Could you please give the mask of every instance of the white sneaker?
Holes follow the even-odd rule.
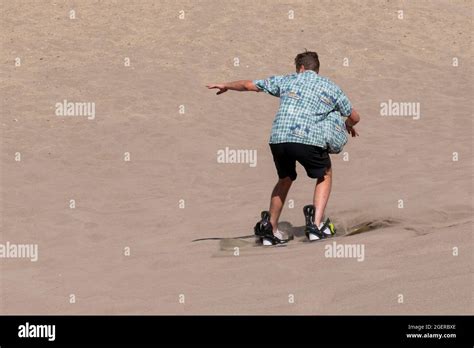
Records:
[[[320,237],[313,233],[309,233],[308,236],[309,236],[309,240],[312,241],[319,240],[320,238]]]
[[[279,230],[277,228],[277,231],[273,233],[275,237],[281,240],[285,239],[284,238],[283,233]],[[267,238],[263,238],[262,242],[264,246],[272,246],[273,244],[272,240],[271,240]]]
[[[332,235],[331,231],[328,225],[324,230],[321,230],[322,226],[323,228],[324,223],[321,222],[319,226],[317,227],[319,228],[321,232],[325,233],[327,235]]]
[[[308,237],[310,241],[314,241],[319,240],[323,237],[328,236],[332,236],[333,234],[331,231],[331,230],[330,226],[328,226],[322,230],[320,229],[325,225],[323,224],[325,223],[321,222],[318,227],[318,230],[323,233],[325,234],[322,236],[321,237],[314,233],[308,233]]]
[[[278,228],[276,232],[274,232],[274,236],[281,240],[285,238],[284,237],[283,232],[281,232]]]

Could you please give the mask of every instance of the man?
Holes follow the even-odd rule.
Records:
[[[262,219],[255,228],[255,233],[263,238],[264,244],[275,244],[282,241],[282,235],[278,228],[278,221],[289,190],[297,176],[296,169],[296,160],[304,167],[308,176],[317,180],[313,198],[314,204],[303,207],[306,220],[305,233],[311,241],[326,238],[334,233],[329,220],[323,223],[324,212],[330,195],[332,179],[332,172],[327,139],[329,134],[326,119],[335,113],[340,117],[345,117],[345,125],[348,133],[354,137],[359,135],[353,127],[360,119],[358,113],[353,109],[349,100],[340,88],[328,79],[319,75],[319,61],[317,53],[307,51],[295,57],[296,74],[281,76],[272,76],[264,80],[243,80],[219,84],[206,85],[210,89],[219,89],[217,96],[229,90],[263,92],[280,98],[280,106],[273,123],[270,140],[269,142],[279,179],[271,195],[270,212],[262,212]]]

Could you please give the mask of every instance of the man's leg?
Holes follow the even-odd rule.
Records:
[[[325,209],[330,195],[332,183],[332,170],[333,169],[329,168],[324,176],[324,177],[317,179],[314,195],[314,204],[316,209],[315,216],[315,223],[318,228],[323,218]]]
[[[279,180],[273,189],[270,206],[270,213],[271,217],[270,220],[273,228],[273,232],[277,232],[278,222],[279,218],[287,195],[292,183],[290,176]]]

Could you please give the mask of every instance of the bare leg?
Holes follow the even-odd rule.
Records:
[[[330,195],[332,183],[332,168],[326,171],[325,176],[317,180],[314,195],[314,204],[316,209],[315,216],[315,223],[318,228],[323,218],[325,209]]]
[[[270,221],[273,228],[273,232],[277,232],[278,221],[286,198],[292,183],[291,178],[287,177],[283,179],[279,179],[273,190],[271,198],[270,209],[270,214],[271,216]]]

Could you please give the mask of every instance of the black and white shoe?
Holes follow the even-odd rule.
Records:
[[[327,238],[332,237],[336,234],[336,232],[334,224],[331,222],[329,218],[327,218],[325,222],[320,224],[319,229],[321,231],[325,234]]]
[[[267,211],[261,211],[261,221],[257,222],[254,228],[254,232],[257,239],[259,241],[265,246],[269,246],[287,243],[290,239],[284,239],[282,232],[278,230],[273,234],[273,227],[270,221],[270,213]]]
[[[305,234],[309,241],[315,241],[328,238],[335,234],[335,230],[334,226],[328,218],[324,223],[322,223],[317,227],[314,222],[315,214],[315,208],[313,204],[307,205],[303,208],[303,212],[305,217]]]

